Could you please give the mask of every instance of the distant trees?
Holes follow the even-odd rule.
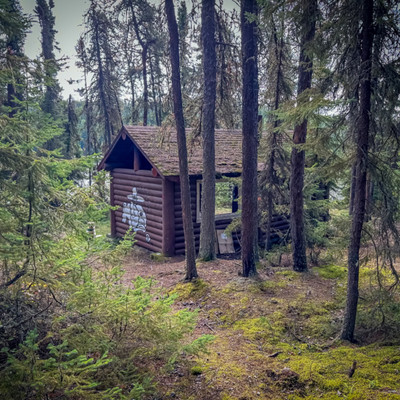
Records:
[[[65,129],[65,133],[66,137],[65,144],[66,148],[65,150],[65,154],[67,158],[72,158],[79,157],[81,153],[80,148],[80,136],[78,130],[78,117],[76,113],[74,102],[71,94],[68,99],[67,110],[67,117],[68,117]]]
[[[122,115],[120,107],[119,91],[120,89],[116,68],[117,57],[112,46],[113,36],[115,29],[110,15],[98,4],[93,0],[90,5],[89,9],[85,15],[85,22],[88,30],[82,35],[80,42],[78,55],[81,57],[81,64],[92,77],[91,81],[87,88],[92,101],[91,123],[96,123],[102,128],[103,138],[105,145],[110,145],[113,136],[118,130],[122,124]]]

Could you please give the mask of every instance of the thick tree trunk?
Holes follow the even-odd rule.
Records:
[[[293,265],[293,270],[302,272],[307,270],[306,245],[304,218],[304,203],[303,194],[304,180],[305,158],[305,152],[296,146],[306,143],[307,127],[308,120],[304,119],[301,123],[295,126],[293,138],[294,147],[292,148],[291,161],[290,195],[291,213],[291,230]],[[303,35],[301,41],[298,78],[298,97],[306,90],[311,88],[312,73],[313,71],[312,59],[309,55],[309,45],[314,38],[317,8],[317,4],[316,0],[308,0],[304,5],[304,14],[303,19],[305,22]]]
[[[242,81],[243,85],[242,94],[243,99],[242,114],[242,129],[243,133],[242,152],[242,216],[241,220],[242,254],[242,258],[243,276],[247,277],[256,274],[258,220],[257,215],[257,158],[258,136],[258,79],[257,56],[257,27],[255,21],[249,22],[248,16],[257,14],[257,0],[241,0],[241,25],[242,33],[241,37],[242,53]]]
[[[202,34],[204,90],[202,121],[203,155],[203,174],[201,204],[201,222],[200,243],[199,258],[206,261],[215,259],[215,114],[216,92],[216,61],[215,38],[215,0],[202,0],[202,25],[201,36]]]
[[[173,0],[165,0],[165,7],[167,18],[170,41],[170,54],[172,73],[172,86],[174,111],[177,133],[177,139],[179,158],[179,163],[182,209],[184,230],[186,253],[186,275],[185,280],[190,281],[198,276],[197,273],[195,258],[195,248],[190,198],[190,191],[187,156],[186,138],[184,122],[180,77],[179,56],[179,40],[178,29],[176,21]]]
[[[362,51],[360,75],[360,107],[356,135],[356,144],[357,148],[356,157],[356,176],[354,189],[354,201],[352,225],[350,242],[348,252],[348,279],[346,308],[342,333],[341,335],[342,339],[352,341],[354,340],[354,333],[357,310],[358,298],[359,266],[359,254],[362,230],[365,216],[366,196],[366,188],[368,159],[369,126],[370,120],[369,115],[371,107],[371,75],[373,38],[374,34],[373,29],[373,0],[364,0],[363,4],[361,44]]]

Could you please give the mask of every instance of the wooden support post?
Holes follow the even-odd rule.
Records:
[[[140,160],[141,155],[137,147],[135,145],[134,150],[134,163],[133,167],[134,171],[137,171],[141,169]]]
[[[167,256],[173,256],[175,252],[175,229],[174,206],[174,182],[164,178],[163,183],[162,205],[163,211],[163,235],[162,252]]]
[[[110,210],[110,217],[111,235],[112,237],[116,237],[117,232],[116,229],[116,219],[115,210]],[[113,175],[111,172],[110,192],[110,202],[111,206],[115,206],[115,197],[114,190]]]

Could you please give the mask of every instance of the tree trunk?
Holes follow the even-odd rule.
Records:
[[[134,10],[132,1],[129,3],[132,15],[132,20],[137,39],[139,43],[142,48],[141,56],[142,60],[142,65],[143,87],[143,126],[147,126],[148,120],[148,93],[147,70],[147,62],[148,44],[142,38],[140,34],[138,21],[137,21],[135,12]]]
[[[150,56],[149,60],[150,74],[151,80],[151,84],[153,100],[154,113],[157,126],[161,126],[161,121],[159,113],[159,107],[160,107],[156,90],[156,86],[154,73],[154,69],[152,59]]]
[[[98,66],[99,73],[98,82],[99,91],[100,99],[103,109],[104,117],[104,135],[105,143],[108,147],[111,145],[112,133],[108,106],[107,108],[106,94],[104,86],[105,85],[104,78],[103,64],[101,56],[100,45],[98,20],[96,15],[95,30],[95,37],[96,55]]]
[[[307,270],[306,248],[306,244],[304,220],[304,205],[303,192],[304,180],[305,158],[305,152],[296,146],[306,143],[307,127],[308,120],[304,119],[301,123],[295,126],[293,138],[294,147],[292,148],[291,161],[290,195],[291,213],[291,230],[293,265],[293,270],[302,272]],[[306,90],[311,88],[312,74],[313,70],[312,59],[309,55],[309,45],[313,41],[315,34],[315,29],[317,6],[316,0],[308,0],[304,5],[303,15],[304,27],[303,25],[304,32],[301,41],[298,76],[298,97]]]
[[[277,145],[277,136],[276,129],[280,126],[280,122],[276,117],[273,124],[273,130],[270,139],[270,153],[267,162],[267,169],[266,173],[267,183],[267,213],[266,236],[265,248],[268,252],[272,247],[271,235],[272,219],[274,210],[273,193],[276,178],[275,171],[275,152]],[[283,30],[282,28],[280,41],[278,44],[278,38],[275,23],[273,29],[273,35],[277,65],[274,104],[274,110],[277,111],[280,105],[281,87],[283,76],[282,70],[283,66],[283,49],[284,39]]]
[[[201,204],[201,222],[200,243],[199,258],[206,261],[215,259],[215,114],[216,92],[216,62],[215,39],[215,0],[202,0],[202,31],[201,29],[203,53],[204,90],[202,120],[203,156],[203,174]]]
[[[146,44],[143,48],[142,53],[142,65],[143,71],[142,69],[143,77],[143,126],[147,126],[148,120],[148,92],[147,71],[147,52],[148,48]]]
[[[356,143],[357,147],[356,158],[356,177],[355,182],[353,215],[350,242],[348,252],[348,279],[346,308],[342,333],[340,338],[353,342],[358,300],[359,262],[359,253],[361,237],[365,214],[366,196],[366,188],[368,157],[369,126],[370,120],[369,115],[371,107],[371,78],[373,33],[373,0],[364,0],[363,5],[362,20],[361,47],[362,51],[360,73],[360,107],[356,135]]]
[[[359,85],[357,84],[354,90],[354,98],[350,98],[349,122],[350,126],[350,133],[352,136],[354,142],[356,141],[355,137],[355,133],[357,124],[357,119],[359,111],[358,112],[359,92]],[[354,162],[352,166],[351,173],[350,196],[349,215],[353,215],[354,201],[355,186],[356,178],[356,163]]]
[[[55,19],[52,12],[54,5],[52,1],[47,2],[46,0],[36,0],[37,4],[35,10],[38,16],[41,27],[42,49],[42,53],[44,61],[45,82],[46,90],[43,103],[43,111],[49,114],[55,119],[55,107],[57,99],[57,91],[55,79],[58,67],[57,66],[54,54],[54,33],[55,35],[54,27]]]
[[[258,136],[258,80],[257,57],[257,27],[255,21],[249,22],[247,16],[257,14],[257,0],[241,0],[241,27],[242,33],[241,37],[242,53],[242,82],[243,86],[242,93],[243,100],[242,113],[242,129],[243,133],[242,150],[242,216],[241,220],[242,254],[242,258],[243,276],[247,277],[256,274],[257,244],[258,221],[257,220],[257,158]]]
[[[198,276],[197,273],[195,258],[195,248],[190,198],[190,191],[187,156],[186,138],[183,112],[179,60],[179,38],[177,25],[175,15],[173,0],[165,0],[165,7],[167,18],[170,41],[170,56],[172,72],[172,81],[173,103],[177,134],[181,193],[181,198],[183,219],[186,253],[186,275],[185,280],[190,281]]]

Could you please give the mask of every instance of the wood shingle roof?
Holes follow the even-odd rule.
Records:
[[[175,128],[163,128],[151,126],[124,126],[118,136],[126,134],[133,142],[153,166],[164,176],[175,176],[179,175],[179,163],[177,141]],[[241,161],[242,157],[242,136],[241,131],[237,130],[216,129],[215,132],[216,173],[224,174],[235,173],[241,173],[242,167]],[[186,129],[188,149],[188,153],[189,175],[198,175],[202,174],[202,147],[200,138],[192,139],[192,129]],[[109,151],[105,156],[102,163],[106,161],[111,152],[113,147]]]

